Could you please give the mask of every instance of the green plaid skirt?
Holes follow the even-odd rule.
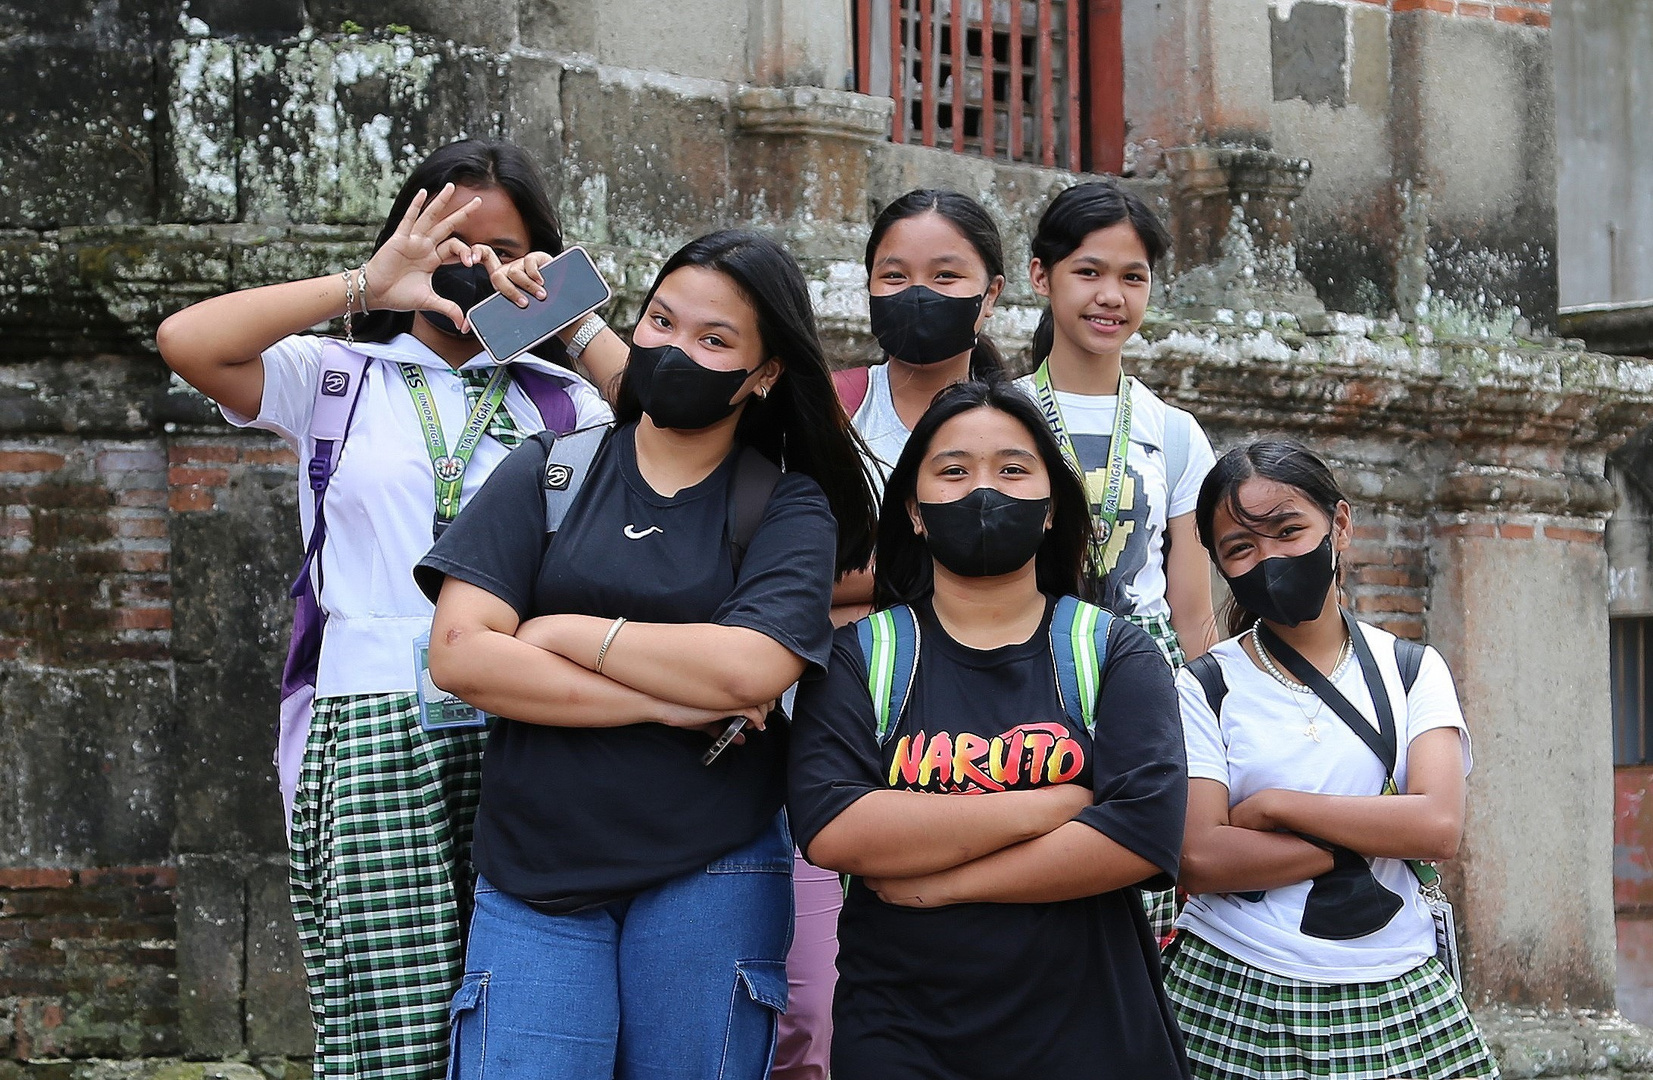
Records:
[[[1321,984],[1276,975],[1251,967],[1185,930],[1168,951],[1164,985],[1183,1031],[1192,1073],[1199,1080],[1299,1080],[1336,1077],[1342,1080],[1445,1080],[1449,1078],[1498,1078],[1498,1067],[1445,969],[1432,957],[1410,972],[1382,982]]]
[[[1164,942],[1171,933],[1180,911],[1175,888],[1160,891],[1143,889],[1142,897],[1149,924],[1157,940]],[[1128,621],[1146,631],[1159,647],[1174,671],[1186,666],[1187,660],[1168,617],[1133,615],[1124,616]]]
[[[416,698],[410,693],[326,697],[317,700],[295,800],[290,848],[292,902],[304,957],[316,1041],[313,1075],[330,1080],[441,1080],[447,1067],[449,1003],[463,976],[464,938],[473,880],[469,859],[471,828],[479,792],[483,731],[471,730],[428,733],[419,728]]]

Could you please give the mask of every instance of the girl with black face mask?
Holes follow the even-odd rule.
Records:
[[[298,456],[302,528],[313,549],[283,687],[278,769],[290,816],[292,895],[316,1025],[316,1076],[439,1078],[446,1072],[449,1005],[462,975],[462,929],[468,912],[470,825],[476,805],[483,733],[474,723],[439,729],[422,725],[414,649],[429,629],[432,606],[413,584],[411,570],[433,538],[518,443],[548,426],[565,429],[606,420],[610,410],[592,387],[567,367],[561,341],[500,370],[465,327],[465,310],[488,293],[487,259],[562,248],[561,231],[537,169],[520,147],[466,139],[438,149],[412,171],[393,204],[367,260],[319,277],[253,288],[206,300],[171,316],[158,331],[159,351],[177,373],[217,403],[230,423],[277,433]],[[625,347],[609,333],[593,341],[583,357],[600,371],[619,368]],[[344,316],[344,341],[318,336],[310,328]],[[349,425],[343,440],[325,421],[335,405]],[[311,481],[327,476],[324,516]]]
[[[617,424],[576,477],[553,478],[546,445],[531,441],[502,466],[420,565],[419,581],[437,601],[430,651],[433,680],[496,718],[485,760],[475,846],[478,878],[464,984],[455,1000],[455,1077],[509,1076],[761,1080],[768,1070],[777,1017],[787,998],[785,959],[791,924],[793,847],[782,811],[787,725],[770,707],[787,687],[828,660],[830,593],[835,574],[868,561],[874,504],[857,444],[833,392],[801,270],[784,249],[757,233],[725,230],[694,241],[669,259],[646,296],[617,398]],[[545,492],[578,481],[571,505],[549,538]],[[742,740],[707,764],[702,756],[734,719],[749,724]]]
[[[1202,484],[1195,513],[1199,538],[1233,591],[1232,634],[1177,675],[1190,780],[1182,883],[1191,895],[1168,953],[1166,985],[1185,1033],[1195,1077],[1292,1078],[1340,1074],[1356,1060],[1372,1075],[1430,1078],[1497,1076],[1496,1067],[1438,953],[1433,912],[1424,890],[1437,876],[1427,861],[1452,858],[1462,836],[1470,746],[1450,675],[1439,653],[1354,621],[1341,607],[1335,582],[1352,534],[1351,509],[1324,462],[1297,443],[1266,440],[1233,450],[1220,459]]]
[[[1135,885],[1177,874],[1186,788],[1171,672],[1146,632],[1074,598],[1091,533],[1084,492],[1032,402],[1005,382],[970,381],[944,389],[918,424],[890,476],[882,507],[876,563],[880,613],[837,632],[827,676],[800,686],[790,759],[789,806],[796,835],[812,862],[853,875],[841,916],[831,1073],[836,1078],[1186,1077],[1179,1038],[1160,985],[1159,962]]]

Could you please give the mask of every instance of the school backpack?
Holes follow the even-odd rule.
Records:
[[[1114,616],[1105,609],[1068,595],[1058,599],[1051,623],[1050,636],[1056,690],[1068,719],[1094,736],[1096,704]],[[869,614],[855,624],[866,670],[865,674],[875,713],[878,744],[883,746],[897,729],[915,678],[921,643],[921,631],[913,610],[905,604]]]
[[[325,497],[369,373],[372,358],[329,338],[323,344],[311,426],[312,452],[305,469],[313,495],[314,521],[301,565],[289,593],[295,601],[295,616],[281,679],[280,716],[275,763],[289,831],[295,793],[312,718],[315,684],[326,617],[319,605],[313,572],[326,538]],[[510,369],[513,378],[535,406],[548,430],[567,432],[576,427],[577,410],[565,386],[551,375],[515,364]]]
[[[852,418],[864,401],[868,391],[870,378],[869,369],[865,365],[852,368],[834,371],[831,376],[834,388],[846,415]]]

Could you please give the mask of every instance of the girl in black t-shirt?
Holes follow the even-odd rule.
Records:
[[[785,726],[765,722],[772,702],[805,672],[822,668],[830,652],[829,604],[834,572],[867,563],[874,507],[855,439],[833,393],[800,268],[776,243],[751,232],[726,231],[698,239],[668,260],[647,296],[617,400],[617,424],[588,468],[557,532],[547,536],[545,489],[562,485],[541,442],[526,444],[508,459],[421,564],[421,585],[439,592],[429,661],[434,682],[497,717],[485,757],[475,845],[479,881],[464,984],[454,1002],[455,1077],[488,1077],[762,1078],[772,1055],[776,1015],[786,1004],[785,958],[791,922],[792,845],[783,814]],[[756,450],[774,485],[750,542],[734,522]],[[707,766],[701,757],[732,716],[748,719],[746,736]]]
[[[854,875],[841,916],[832,1070],[834,1078],[1184,1077],[1188,1074],[1179,1037],[1160,984],[1158,956],[1134,885],[1176,875],[1186,797],[1183,751],[1170,670],[1144,631],[1073,599],[1089,539],[1088,502],[1032,401],[1005,383],[972,381],[944,390],[916,427],[887,482],[876,554],[878,601],[892,607],[836,634],[827,676],[800,687],[790,760],[789,805],[798,838],[811,862]]]

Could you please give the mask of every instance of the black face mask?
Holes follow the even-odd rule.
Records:
[[[1322,614],[1327,595],[1335,576],[1334,556],[1329,535],[1312,551],[1297,556],[1278,556],[1264,559],[1236,578],[1224,575],[1236,601],[1241,607],[1267,621],[1292,628]]]
[[[479,263],[468,267],[458,263],[440,265],[431,275],[432,290],[440,297],[456,304],[462,312],[467,312],[476,304],[496,293],[487,270]],[[445,313],[423,310],[419,314],[431,325],[442,333],[457,337],[467,336]]]
[[[752,374],[749,370],[718,371],[702,366],[682,350],[673,345],[645,348],[633,344],[628,363],[629,378],[643,410],[658,427],[682,430],[704,429],[728,417],[738,406],[730,400]]]
[[[979,487],[956,502],[917,504],[925,530],[925,539],[935,560],[952,573],[965,577],[993,577],[1019,570],[1035,557],[1044,537],[1051,499],[1017,499],[990,487]]]
[[[1326,940],[1351,940],[1375,933],[1387,926],[1404,906],[1403,898],[1377,881],[1370,864],[1364,857],[1349,849],[1314,841],[1320,846],[1328,847],[1334,855],[1334,869],[1313,879],[1304,906],[1299,928],[1305,935]]]
[[[942,362],[975,347],[978,335],[975,327],[986,293],[971,297],[954,297],[941,294],[921,285],[913,285],[896,294],[870,297],[871,328],[887,356],[915,365],[927,365]]]

